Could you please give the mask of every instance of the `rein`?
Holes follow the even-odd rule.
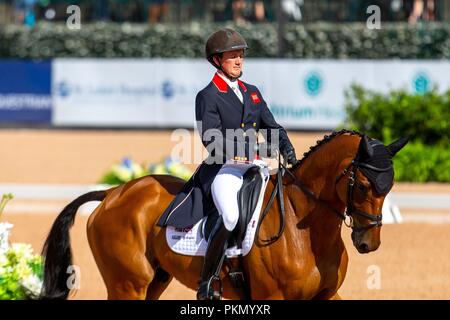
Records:
[[[278,158],[278,168],[275,187],[273,189],[268,202],[263,212],[260,220],[257,227],[256,234],[257,239],[263,243],[267,246],[277,241],[281,236],[284,231],[285,225],[285,215],[284,196],[282,179],[284,174],[283,169],[287,170],[286,165],[286,159],[283,159],[284,165],[281,161],[281,156],[279,153]],[[278,233],[274,236],[267,239],[260,239],[259,235],[260,227],[263,221],[267,215],[272,205],[277,194],[278,194],[279,203],[280,209],[280,225]]]
[[[367,168],[379,172],[389,171],[393,167],[381,168],[375,167],[371,165],[357,161],[356,158],[345,168],[337,178],[335,182],[339,182],[341,178],[345,176],[350,172],[347,190],[347,204],[343,213],[333,207],[327,202],[316,195],[303,184],[286,166],[286,159],[282,162],[279,154],[277,178],[277,182],[271,194],[257,227],[256,234],[257,238],[265,245],[269,245],[277,241],[281,236],[285,227],[285,212],[283,192],[283,185],[282,181],[285,171],[294,179],[293,184],[297,186],[308,196],[315,201],[321,204],[338,215],[344,222],[347,227],[351,227],[355,231],[363,230],[382,225],[382,214],[372,214],[358,210],[353,205],[353,196],[354,186],[358,183],[356,179],[356,171],[361,167]],[[261,224],[266,217],[272,205],[277,194],[279,199],[280,209],[280,227],[277,234],[267,239],[259,239],[259,233]],[[362,226],[355,226],[353,215],[359,216],[371,221],[367,224]],[[349,223],[345,222],[347,217],[349,217]]]

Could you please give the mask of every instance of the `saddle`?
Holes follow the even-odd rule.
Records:
[[[248,169],[243,176],[243,183],[238,195],[239,215],[239,219],[235,229],[234,229],[233,233],[228,242],[228,247],[237,246],[240,250],[242,247],[242,242],[245,236],[247,229],[247,227],[258,203],[258,199],[262,188],[263,180],[259,172],[259,166],[255,166]],[[201,229],[202,236],[205,240],[209,239],[210,234],[219,216],[217,209],[216,209],[208,215],[207,219],[204,220]]]
[[[261,162],[249,167],[243,175],[243,183],[238,193],[238,198],[239,218],[236,226],[228,242],[226,253],[227,257],[233,257],[244,256],[250,251],[254,241],[263,202],[264,194],[270,178],[270,174],[268,168],[264,162]],[[169,246],[174,252],[181,254],[195,256],[202,256],[206,253],[208,239],[219,217],[218,211],[211,199],[205,208],[207,214],[204,218],[193,224],[182,227],[168,225],[166,229],[166,239]]]

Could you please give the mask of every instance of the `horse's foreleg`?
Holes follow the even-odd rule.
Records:
[[[146,296],[146,300],[154,300],[158,299],[170,283],[173,278],[171,275],[161,268],[157,267],[156,269],[154,278],[148,286]]]

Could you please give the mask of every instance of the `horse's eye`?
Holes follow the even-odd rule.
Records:
[[[359,185],[357,187],[364,193],[368,192],[367,191],[367,187],[361,184],[357,184]]]

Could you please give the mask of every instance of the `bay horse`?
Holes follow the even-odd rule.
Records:
[[[371,159],[373,151],[370,141],[378,141],[354,131],[342,130],[325,137],[310,149],[291,171],[283,176],[285,213],[285,229],[277,241],[267,246],[256,240],[252,249],[243,259],[243,269],[253,299],[339,299],[338,291],[346,275],[348,257],[341,235],[341,229],[346,215],[353,219],[351,224],[353,244],[361,254],[376,250],[380,244],[381,216],[382,204],[393,183],[393,168],[378,168],[369,162],[364,163],[361,159]],[[87,234],[90,247],[107,289],[108,299],[158,299],[174,277],[187,287],[196,290],[204,257],[180,255],[170,250],[166,241],[165,229],[156,225],[158,218],[184,184],[184,180],[168,175],[149,175],[104,191],[93,191],[79,197],[66,206],[55,220],[44,245],[42,254],[45,262],[43,288],[40,299],[67,299],[71,291],[67,284],[67,270],[72,264],[69,230],[73,224],[77,210],[83,203],[96,200],[101,202],[90,216],[87,225]],[[275,204],[259,226],[260,238],[268,238],[277,232],[280,226],[279,209]],[[402,138],[387,146],[381,145],[385,151],[379,159],[391,165],[391,159],[407,142],[408,138]],[[377,187],[384,179],[369,180],[370,176],[363,174],[365,168],[375,174],[391,170],[391,180],[384,193],[380,193]],[[222,269],[221,275],[223,282],[223,297],[229,299],[239,299],[244,297],[236,291]],[[271,178],[266,189],[263,209],[276,182]]]

